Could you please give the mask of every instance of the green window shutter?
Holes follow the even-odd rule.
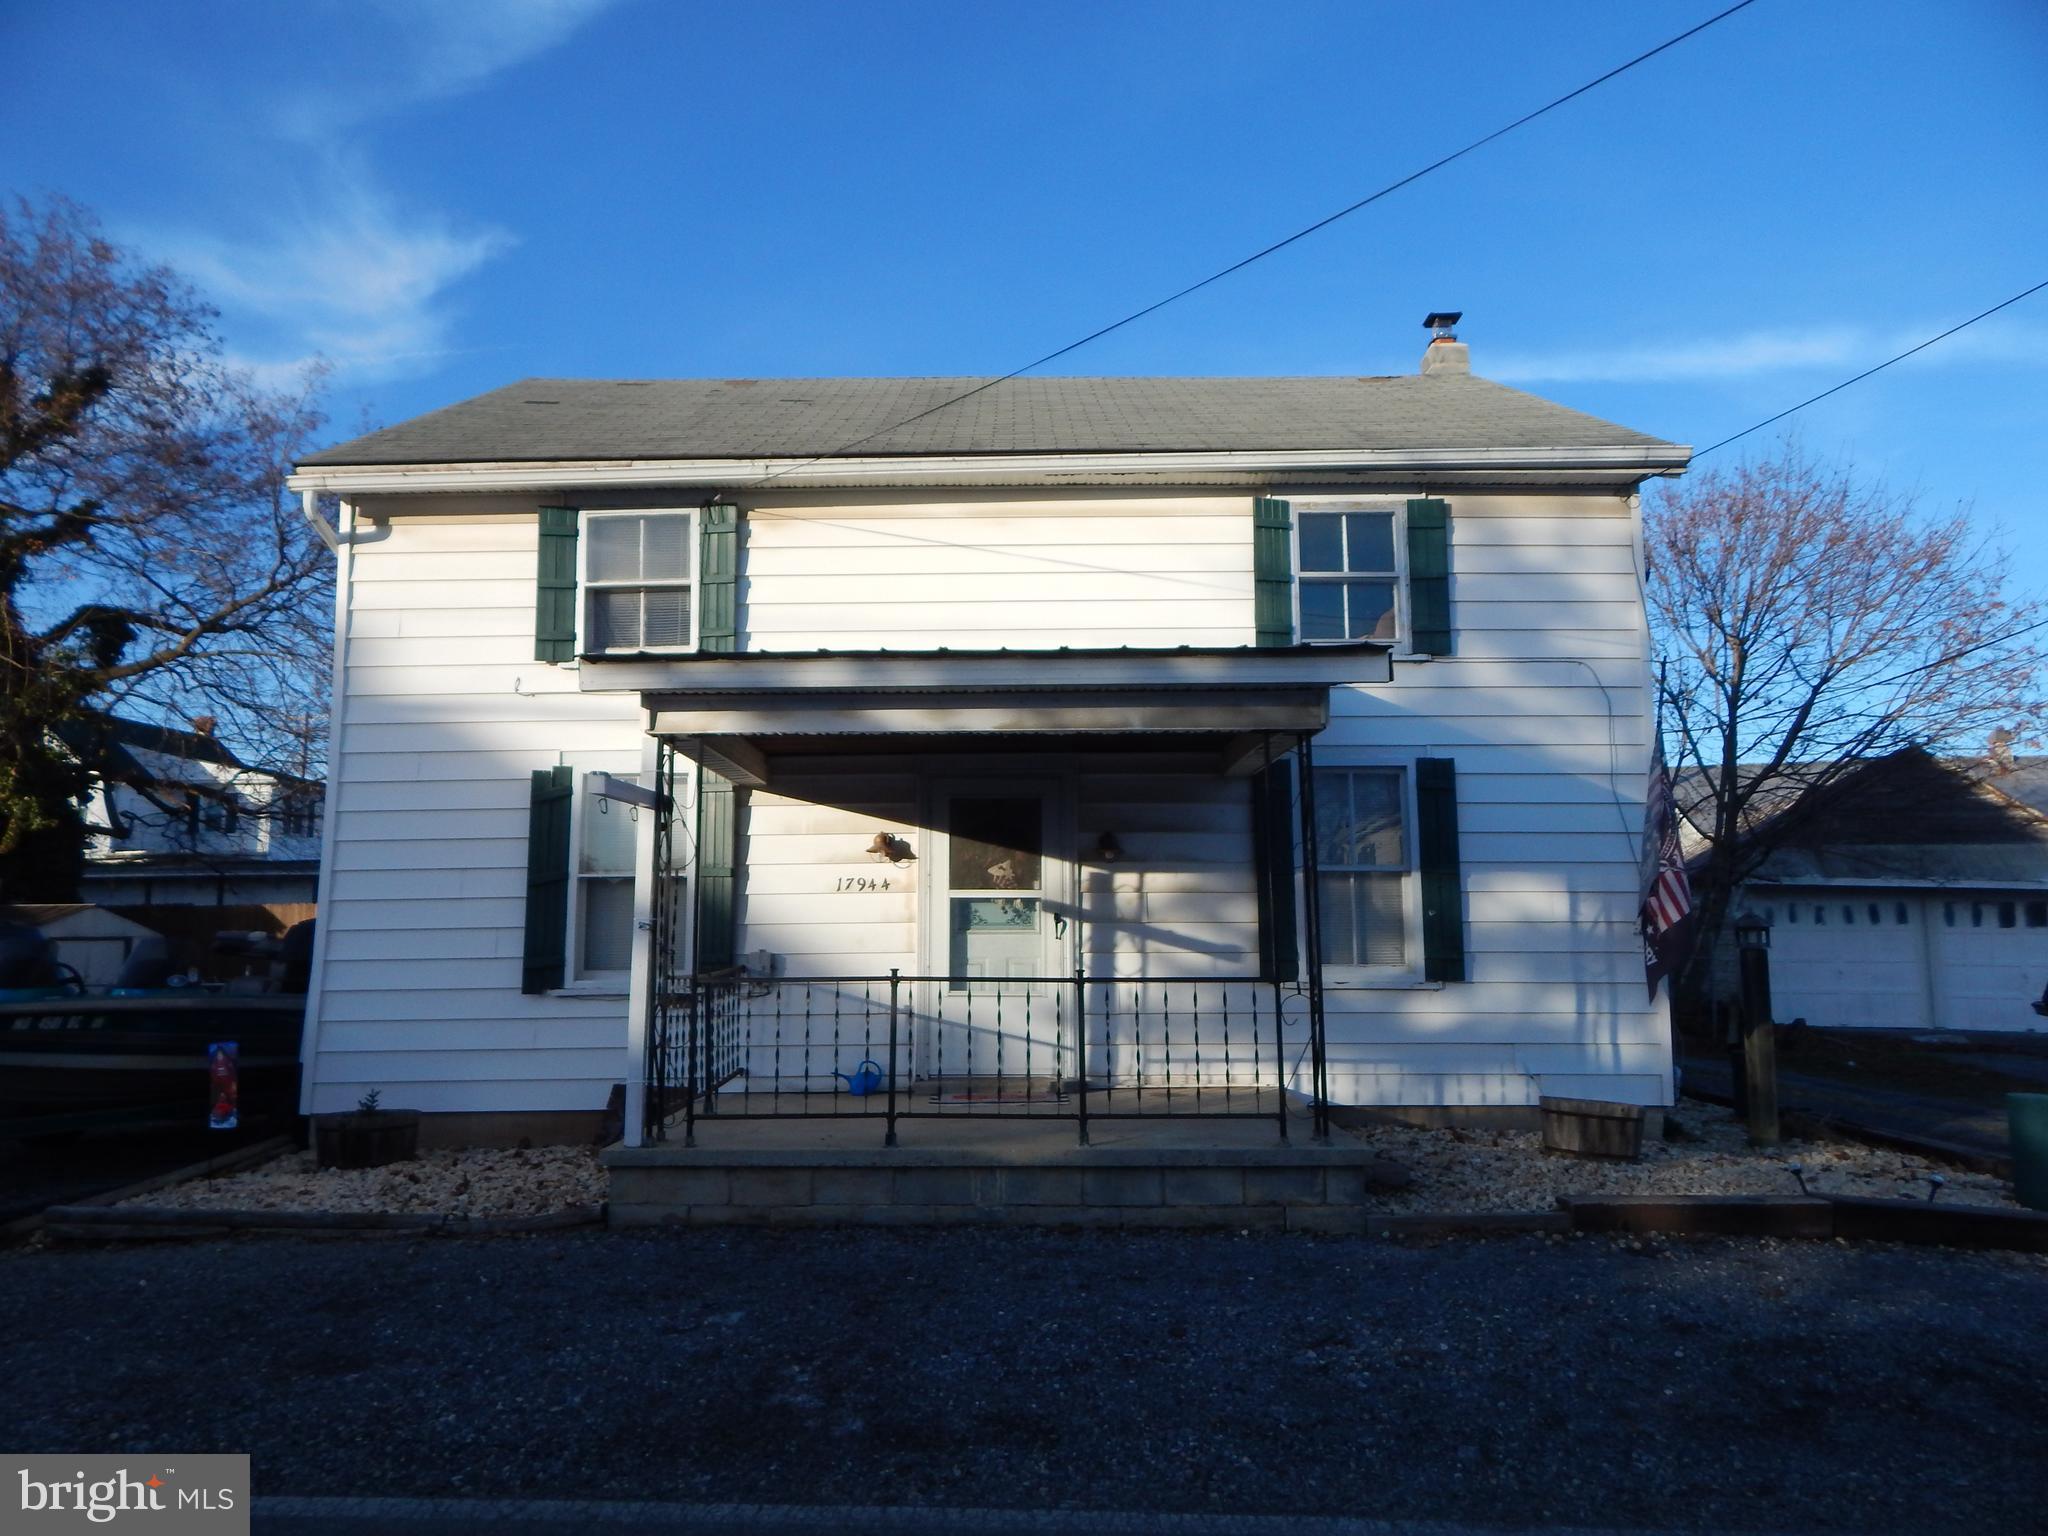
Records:
[[[574,659],[577,624],[577,569],[578,511],[568,507],[543,507],[539,509],[539,525],[535,637],[535,658],[548,662],[562,662]]]
[[[1448,655],[1452,650],[1449,580],[1450,576],[1448,505],[1439,499],[1415,499],[1407,501],[1408,591],[1412,650],[1417,654]]]
[[[569,858],[571,817],[573,806],[573,772],[568,766],[534,771],[531,778],[522,992],[534,994],[562,986],[565,980],[570,877]]]
[[[734,783],[710,769],[699,767],[697,788],[696,911],[695,970],[717,970],[734,964],[736,955],[736,844],[737,792]]]
[[[737,602],[741,512],[735,504],[710,503],[701,509],[696,602],[699,610],[699,650],[707,652],[735,652],[738,648]]]
[[[1258,906],[1259,976],[1261,980],[1291,982],[1299,978],[1299,953],[1293,830],[1293,772],[1291,763],[1278,762],[1252,776],[1255,862]]]
[[[1254,609],[1255,642],[1258,647],[1290,646],[1295,642],[1291,506],[1286,500],[1258,497],[1253,502]]]
[[[1452,759],[1422,758],[1416,764],[1418,826],[1417,844],[1422,885],[1424,967],[1426,980],[1444,982],[1467,980],[1455,765]]]

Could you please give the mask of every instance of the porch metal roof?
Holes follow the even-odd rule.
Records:
[[[806,738],[930,740],[943,737],[1080,738],[1099,744],[1120,738],[1141,742],[1206,738],[1220,748],[1219,772],[1250,773],[1269,758],[1271,737],[1315,734],[1328,723],[1330,688],[1339,683],[1386,681],[1392,669],[1387,646],[1357,642],[1323,646],[1154,650],[702,655],[593,664],[583,668],[583,687],[639,690],[652,733],[673,739],[681,752],[744,784],[766,784],[774,743]]]
[[[1059,648],[1046,650],[970,649],[703,653],[584,657],[578,672],[581,691],[671,696],[725,693],[780,693],[822,689],[844,692],[932,693],[959,690],[1056,690],[1066,688],[1217,688],[1386,682],[1391,676],[1390,647],[1380,642],[1360,641],[1271,647]]]

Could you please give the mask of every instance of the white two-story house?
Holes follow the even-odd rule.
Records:
[[[1463,344],[1441,333],[1415,375],[1392,377],[523,381],[307,458],[294,486],[340,499],[336,685],[318,947],[306,1040],[306,1108],[346,1109],[364,1092],[435,1114],[440,1139],[584,1133],[622,1083],[629,1143],[720,1083],[815,1103],[874,1093],[879,1062],[905,1106],[1071,1102],[1077,1091],[1232,1082],[1334,1104],[1514,1119],[1551,1093],[1663,1106],[1674,1090],[1667,1014],[1646,992],[1635,919],[1645,772],[1653,723],[1637,488],[1683,469],[1689,450],[1474,377]]]

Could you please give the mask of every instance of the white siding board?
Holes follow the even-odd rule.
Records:
[[[1634,928],[1634,839],[1650,725],[1631,516],[1621,497],[1451,495],[1455,656],[1396,664],[1392,683],[1337,691],[1318,758],[1447,755],[1458,763],[1472,983],[1330,991],[1333,1080],[1361,1102],[1521,1103],[1578,1082],[1603,1097],[1660,1101],[1668,1069],[1662,1008],[1645,1003]],[[638,769],[641,717],[633,695],[581,694],[575,671],[532,661],[534,539],[530,505],[501,497],[436,499],[434,520],[394,517],[385,536],[356,550],[348,691],[335,780],[336,867],[323,918],[332,942],[315,1108],[341,1107],[368,1085],[423,1108],[596,1108],[623,1073],[624,998],[520,996],[527,780],[533,769],[603,751],[616,772]],[[749,513],[743,568],[742,644],[751,649],[1243,645],[1251,629],[1249,497],[1155,493],[1017,496],[993,492],[792,495]],[[1087,761],[1075,777],[1075,855],[1114,831],[1125,852],[1117,865],[1077,870],[1085,950],[1102,974],[1226,974],[1249,970],[1256,948],[1248,786],[1218,779],[1207,757],[1173,764]],[[878,828],[900,833],[924,857],[919,775],[959,777],[961,765],[870,757],[778,766],[772,791],[755,792],[744,824],[741,946],[783,953],[787,970],[856,976],[917,969],[920,868],[876,864],[863,850]],[[892,880],[887,894],[836,893],[844,877]],[[1044,770],[1048,754],[1018,754],[1017,772]],[[661,504],[653,492],[612,498],[620,505]]]

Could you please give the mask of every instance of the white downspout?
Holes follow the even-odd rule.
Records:
[[[318,492],[311,489],[301,491],[302,503],[302,514],[324,545],[339,558],[344,539],[320,512],[318,505]]]

